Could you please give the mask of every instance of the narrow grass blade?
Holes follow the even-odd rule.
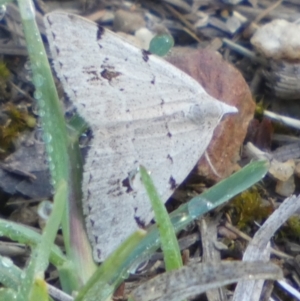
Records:
[[[1,219],[0,220],[0,232],[2,235],[7,237],[14,241],[28,245],[33,247],[39,244],[41,240],[41,235],[35,231],[30,229],[23,225],[13,222]],[[57,267],[64,264],[67,260],[67,259],[59,248],[55,245],[53,245],[50,250],[51,251],[50,256],[50,262]]]
[[[59,101],[51,71],[42,41],[35,19],[35,11],[34,6],[31,0],[18,0],[19,8],[29,57],[33,76],[33,82],[35,86],[35,97],[38,102],[40,119],[42,123],[44,134],[44,140],[49,160],[49,167],[53,186],[56,193],[61,187],[62,183],[67,183],[69,176],[68,143],[67,133],[61,105]],[[31,261],[26,269],[25,276],[18,295],[28,298],[35,278],[43,278],[43,272],[47,267],[48,259],[51,248],[50,244],[53,245],[54,237],[53,233],[57,233],[64,212],[66,214],[66,201],[68,197],[68,189],[63,189],[59,193],[60,197],[58,201],[62,201],[62,214],[55,216],[60,219],[53,223],[53,228],[42,236],[42,246],[35,249],[31,257]]]
[[[52,74],[42,40],[35,19],[35,11],[34,6],[31,0],[18,0],[18,4],[20,12],[29,57],[33,76],[32,79],[35,86],[35,96],[39,109],[39,116],[42,123],[44,134],[44,139],[47,152],[49,159],[49,166],[54,188],[56,189],[62,179],[67,181],[68,177],[68,140],[67,131],[62,108],[56,89]]]
[[[10,288],[15,290],[20,284],[21,280],[21,274],[22,270],[16,266],[10,258],[2,256],[0,256],[0,283],[5,286],[5,287]]]
[[[51,214],[47,222],[43,232],[41,241],[38,245],[37,249],[38,253],[36,260],[36,274],[42,275],[48,266],[49,262],[49,257],[54,240],[57,234],[57,230],[59,227],[65,207],[66,198],[65,200],[64,197],[66,195],[67,187],[66,182],[61,181],[61,185],[57,190],[57,192],[54,198],[54,203]]]
[[[146,169],[142,166],[140,166],[140,171],[143,183],[145,187],[152,205],[155,217],[156,224],[159,232],[160,238],[161,246],[164,256],[164,260],[167,272],[168,271],[174,270],[179,268],[183,265],[180,250],[175,232],[172,224],[170,220],[169,215],[164,204],[161,200],[155,187],[153,182]]]
[[[30,297],[30,301],[34,301],[38,300],[39,301],[49,301],[53,299],[48,296],[47,286],[46,282],[42,279],[35,279],[35,280],[31,293]]]
[[[39,115],[42,125],[44,133],[44,139],[49,161],[49,168],[51,173],[52,183],[56,192],[62,180],[68,183],[68,188],[65,192],[64,200],[70,199],[63,210],[64,216],[62,224],[63,234],[67,256],[74,265],[77,271],[78,283],[74,290],[79,288],[80,282],[85,283],[90,276],[95,271],[95,267],[90,251],[83,252],[80,247],[87,241],[86,235],[81,222],[82,220],[75,198],[80,198],[81,190],[79,177],[77,176],[80,172],[79,163],[75,160],[78,154],[74,154],[78,148],[69,138],[62,108],[56,89],[52,74],[37,25],[35,21],[35,13],[34,6],[31,0],[18,0],[22,23],[33,76],[33,82],[35,86],[35,97],[37,101],[39,109]],[[73,225],[76,231],[70,231]],[[78,237],[82,240],[79,241]]]
[[[107,259],[98,269],[90,279],[83,289],[79,292],[75,300],[76,301],[95,301],[93,300],[103,301],[107,300],[111,297],[118,285],[128,277],[130,271],[130,267],[125,264],[127,259],[132,252],[144,237],[146,232],[141,229],[133,234],[115,251],[110,255]]]
[[[34,250],[33,250],[30,262],[24,272],[25,277],[22,278],[21,284],[20,288],[18,292],[19,296],[29,300],[29,296],[35,296],[37,295],[43,298],[41,300],[46,300],[48,294],[44,294],[42,289],[44,280],[44,272],[48,266],[49,260],[48,260],[50,253],[63,213],[65,206],[65,200],[61,198],[66,194],[67,187],[65,182],[61,181],[61,185],[58,189],[54,199],[54,204],[52,212],[48,220],[40,242]]]
[[[0,0],[0,5],[7,5],[9,3],[14,1],[12,0]]]
[[[0,288],[0,300],[9,300],[20,301],[24,301],[19,299],[18,300],[17,294],[14,290],[5,288]]]

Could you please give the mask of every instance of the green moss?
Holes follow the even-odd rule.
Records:
[[[283,226],[278,233],[277,238],[282,238],[289,239],[293,241],[299,242],[300,236],[300,220],[299,216],[291,216]]]
[[[5,157],[10,150],[11,150],[13,146],[13,142],[19,135],[24,130],[33,128],[35,126],[36,122],[35,118],[26,111],[20,110],[17,106],[10,104],[6,104],[3,109],[4,116],[6,116],[6,119],[0,127],[0,156]]]
[[[10,74],[9,70],[7,68],[5,63],[4,62],[0,62],[0,78],[4,80],[7,80],[9,78]]]
[[[10,94],[7,89],[7,83],[10,76],[10,73],[6,66],[6,64],[1,61],[0,62],[0,101],[6,101],[10,99]]]
[[[265,105],[261,99],[257,104],[256,102],[255,113],[256,118],[260,119],[261,120],[263,116],[264,111],[266,108],[266,103]]]
[[[299,216],[292,216],[292,217],[288,219],[287,223],[287,227],[289,228],[291,235],[299,239],[300,235],[300,221]]]
[[[266,206],[262,201],[262,198],[257,188],[255,187],[245,191],[236,197],[231,201],[229,206],[230,208],[229,212],[232,220],[235,225],[240,229],[244,229],[252,225],[254,221],[259,223],[266,219],[272,212],[273,208],[271,204]]]

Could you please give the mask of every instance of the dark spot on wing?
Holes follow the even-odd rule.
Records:
[[[109,80],[107,81],[111,81],[114,77],[115,78],[117,77],[122,74],[119,72],[110,71],[106,69],[105,69],[100,73],[103,78]]]
[[[167,158],[173,165],[173,159],[170,155],[169,153],[167,156]]]
[[[71,20],[75,20],[76,22],[76,18],[77,16],[70,14],[68,14],[69,19]]]
[[[94,220],[90,219],[90,223],[93,228],[95,223]]]
[[[117,197],[115,196],[121,196],[123,194],[121,190],[120,192],[120,187],[118,186],[119,187],[114,187],[110,189],[107,193],[107,195],[113,196]]]
[[[137,224],[140,228],[145,229],[145,223],[138,217],[136,216],[134,217]],[[137,210],[137,208],[135,208],[135,213]]]
[[[137,168],[132,170],[128,172],[128,177],[122,181],[123,186],[127,188],[126,192],[128,192],[126,193],[134,192],[134,187],[133,187],[135,179],[136,179],[136,176],[138,172]],[[136,195],[136,192],[135,193]]]
[[[128,176],[127,178],[122,181],[122,184],[125,188],[126,186],[126,192],[129,193],[133,191],[133,190],[130,184],[130,180]]]
[[[87,199],[89,199],[91,195],[91,193],[89,189],[87,191]],[[91,210],[90,206],[88,206],[89,212]]]
[[[108,184],[110,188],[107,192],[107,195],[115,196],[119,196],[123,194],[122,190],[121,189],[120,183],[120,179],[110,179],[107,181],[107,185]]]
[[[172,136],[173,135],[169,132],[168,131],[167,135],[170,139]]]
[[[88,183],[89,182],[90,183],[92,181],[93,177],[91,173],[90,174]]]
[[[161,103],[160,103],[162,107],[165,103],[164,99],[161,99]]]
[[[177,184],[174,178],[172,176],[169,178],[169,182],[171,190],[175,190],[177,186]]]
[[[53,23],[51,21],[51,17],[49,15],[47,18],[49,24],[52,25]]]
[[[111,71],[115,70],[115,67],[112,65],[110,65],[108,64],[106,59],[104,59],[103,62],[104,63],[99,66],[103,69],[109,69],[107,70]]]
[[[97,249],[97,254],[98,258],[101,258],[101,250],[99,249]]]
[[[151,56],[151,52],[144,50],[142,50],[142,56],[144,61],[147,62],[149,59],[150,54]]]
[[[90,76],[90,78],[86,81],[96,81],[100,79],[98,75],[97,71],[93,70],[90,71],[90,70],[85,71],[85,70],[82,71]]]
[[[96,36],[97,40],[100,40],[102,38],[102,34],[103,35],[105,30],[104,27],[103,27],[99,25],[98,24],[98,28]]]
[[[151,85],[152,83],[154,86],[155,82],[155,75],[151,81]]]

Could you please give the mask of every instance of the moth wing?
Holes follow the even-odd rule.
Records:
[[[207,147],[215,129],[224,113],[236,112],[236,109],[220,102],[208,95],[198,82],[162,59],[137,48],[115,34],[87,20],[74,15],[62,13],[49,13],[45,18],[47,33],[54,61],[54,66],[67,94],[74,103],[80,115],[89,123],[94,137],[91,142],[89,153],[84,167],[83,184],[84,198],[83,202],[89,236],[93,246],[95,261],[102,261],[125,239],[142,225],[147,225],[153,217],[150,204],[137,172],[139,165],[143,165],[149,170],[163,201],[167,201],[177,185],[181,183],[192,169]]]

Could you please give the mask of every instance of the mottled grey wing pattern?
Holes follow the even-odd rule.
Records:
[[[74,103],[79,113],[90,125],[93,135],[88,155],[85,163],[82,187],[84,195],[83,203],[88,234],[93,246],[94,257],[96,261],[102,261],[125,239],[142,225],[147,225],[153,217],[149,201],[137,171],[140,163],[149,170],[163,201],[167,201],[174,190],[185,178],[192,169],[205,150],[212,137],[213,131],[224,113],[235,112],[234,108],[228,106],[210,97],[196,81],[165,61],[143,50],[137,48],[115,34],[95,24],[77,16],[61,13],[50,13],[45,18],[48,37],[53,57],[53,64],[67,94]]]

